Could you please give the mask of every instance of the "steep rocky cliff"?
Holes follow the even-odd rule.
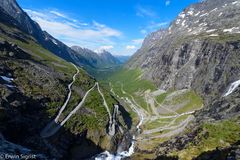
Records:
[[[208,159],[209,157],[216,158],[221,153],[227,157],[232,152],[235,158],[239,155],[239,147],[236,147],[239,142],[233,141],[224,137],[229,133],[239,135],[239,130],[235,129],[239,127],[239,118],[237,118],[240,112],[239,107],[240,102],[239,97],[239,86],[238,81],[240,78],[240,36],[240,0],[207,0],[190,6],[180,13],[167,29],[162,29],[151,34],[146,37],[141,48],[132,57],[125,66],[126,69],[135,69],[140,68],[143,72],[142,79],[147,79],[155,83],[160,89],[167,90],[192,89],[198,93],[203,99],[204,103],[204,107],[193,114],[196,118],[192,124],[188,126],[184,133],[180,134],[176,137],[159,145],[156,150],[158,155],[161,155],[160,159],[166,155],[170,155],[178,157],[182,159],[190,159],[199,155],[200,150],[204,151],[200,146],[208,145],[208,149],[218,146],[224,148],[225,144],[234,145],[236,149],[221,149],[211,152],[204,153],[199,159]],[[211,137],[218,140],[222,138],[221,144],[211,141]],[[220,126],[214,131],[219,133],[219,137],[216,136],[212,130],[215,126]],[[233,86],[235,83],[235,88],[231,94],[226,94]],[[222,127],[225,128],[221,131],[217,129]],[[224,136],[220,133],[227,132]],[[229,126],[234,127],[226,130]],[[227,127],[226,124],[232,124]],[[203,135],[205,131],[207,135]],[[209,140],[207,142],[202,139]]]
[[[193,88],[205,98],[206,102],[211,101],[212,98],[221,96],[226,90],[231,83],[239,79],[240,73],[239,69],[240,33],[239,23],[240,15],[240,2],[232,0],[225,1],[219,0],[214,1],[208,0],[191,6],[187,8],[173,21],[168,29],[156,31],[148,36],[144,41],[143,45],[131,59],[125,67],[132,69],[135,68],[141,68],[144,73],[144,78],[149,79],[158,85],[162,89],[168,89],[173,88],[178,89],[189,88]]]

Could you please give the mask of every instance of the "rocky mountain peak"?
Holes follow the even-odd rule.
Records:
[[[223,33],[233,34],[236,33],[240,33],[240,26],[239,28],[240,22],[236,20],[240,18],[240,0],[230,0],[226,1],[222,0],[207,0],[199,3],[193,4],[188,7],[182,11],[170,25],[167,29],[161,29],[149,34],[145,39],[142,46],[145,47],[153,47],[153,45],[161,43],[160,41],[165,41],[172,38],[177,38],[181,36],[201,36],[202,34],[207,35],[211,37],[215,37]]]
[[[163,37],[167,30],[165,29],[160,29],[160,30],[153,32],[146,36],[146,37],[143,42],[142,46],[151,46],[157,41],[163,38]]]
[[[78,46],[73,46],[70,48],[77,52],[88,51],[89,52],[93,52],[93,51],[87,48],[82,47]]]
[[[94,51],[94,52],[100,55],[106,52],[108,52],[104,49],[97,49],[95,50]]]
[[[200,72],[199,65],[204,62],[208,63],[212,60],[211,58],[212,54],[216,54],[216,50],[218,50],[218,58],[225,59],[227,55],[234,51],[230,49],[232,42],[239,38],[238,37],[240,33],[240,0],[230,0],[226,1],[222,0],[208,0],[195,4],[191,5],[182,11],[166,30],[159,30],[150,34],[150,35],[146,37],[142,46],[131,58],[126,67],[131,68],[141,68],[144,73],[144,77],[155,82],[163,89],[175,88],[187,88],[192,87],[193,84],[198,72]],[[211,77],[216,80],[216,79],[220,80],[221,75],[223,75],[223,71],[216,73],[220,66],[224,67],[222,60],[215,60],[220,63],[212,65],[218,68],[211,72],[214,73]],[[228,83],[234,79],[234,75],[229,75],[228,80],[224,79]],[[228,47],[229,52],[224,53],[223,47],[224,48]],[[235,45],[238,46],[237,40]]]
[[[103,49],[103,50],[97,52],[97,54],[102,55],[113,55],[108,51]]]
[[[72,46],[71,49],[73,49],[77,54],[82,56],[87,60],[90,65],[96,68],[101,68],[103,67],[115,65],[120,63],[120,61],[109,52],[103,49],[99,50],[92,51],[92,50],[85,48],[83,48],[79,46]]]
[[[0,0],[0,5],[1,11],[6,12],[4,13],[8,15],[11,17],[16,21],[18,22],[17,27],[29,34],[34,36],[37,37],[41,36],[41,32],[42,32],[40,27],[36,22],[32,21],[30,17],[25,13],[17,3],[16,0],[2,0],[1,2]]]
[[[168,29],[168,34],[178,34],[176,33],[183,35],[194,35],[207,34],[210,36],[218,36],[216,35],[223,32],[236,33],[240,32],[239,23],[240,22],[236,22],[236,19],[239,18],[240,14],[239,7],[240,9],[240,1],[238,0],[230,0],[226,1],[220,0],[213,1],[211,0],[207,0],[209,1],[204,1],[200,3],[192,5],[179,14],[175,21],[174,20]]]
[[[4,9],[7,13],[11,15],[15,18],[16,18],[21,14],[19,13],[23,13],[23,11],[16,2],[16,0],[4,0],[0,2],[0,5],[3,9],[4,7]]]

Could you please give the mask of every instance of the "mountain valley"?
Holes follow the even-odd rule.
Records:
[[[46,32],[24,12],[15,0],[0,0],[0,120],[0,154],[34,156],[28,159],[77,159],[113,160],[128,159],[139,160],[143,159],[196,160],[231,160],[240,159],[240,20],[240,0],[207,0],[191,5],[181,12],[168,28],[158,30],[150,34],[145,38],[141,47],[132,57],[112,55],[108,50],[94,51],[78,46],[69,47]],[[27,159],[16,157],[12,159]]]

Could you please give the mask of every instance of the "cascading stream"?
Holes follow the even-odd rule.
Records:
[[[123,158],[130,157],[134,152],[135,144],[136,140],[136,136],[134,135],[133,135],[130,147],[129,148],[127,151],[123,151],[119,152],[116,154],[112,154],[108,151],[106,151],[100,154],[95,157],[95,160],[121,160]],[[140,126],[142,125],[144,118],[143,120],[143,116],[140,116],[141,118],[137,126],[136,125],[137,133],[141,132],[140,131]]]
[[[133,135],[132,137],[131,144],[127,151],[121,151],[119,148],[118,151],[116,154],[112,154],[108,151],[104,151],[104,152],[100,154],[95,157],[95,160],[121,160],[123,158],[130,157],[134,152],[135,145],[136,139],[136,135]],[[137,114],[139,118],[139,122],[136,127],[136,128],[137,133],[135,134],[139,134],[141,129],[140,128],[143,123],[144,119],[144,118],[143,114],[136,109],[137,106],[135,106],[134,103],[130,103],[134,106],[133,109]],[[120,146],[118,148],[122,146],[120,144]],[[130,101],[129,98],[128,100]],[[115,108],[116,110],[116,107]]]
[[[223,96],[224,97],[228,96],[229,95],[234,92],[236,88],[240,85],[240,80],[238,80],[232,83],[231,84],[228,90]]]

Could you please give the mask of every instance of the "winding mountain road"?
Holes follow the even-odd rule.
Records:
[[[74,65],[76,67],[77,71],[77,72],[73,77],[73,81],[68,85],[69,91],[68,96],[64,104],[61,108],[58,114],[55,119],[48,124],[40,133],[41,137],[46,138],[47,138],[53,135],[69,120],[73,114],[74,114],[81,108],[89,94],[97,85],[97,89],[103,100],[103,104],[107,111],[109,116],[109,135],[113,136],[115,134],[116,118],[116,117],[118,113],[118,105],[115,105],[113,116],[115,117],[112,117],[111,113],[108,106],[105,98],[103,94],[100,89],[99,84],[97,81],[94,86],[86,92],[83,98],[79,104],[73,109],[63,121],[59,124],[59,118],[66,107],[68,103],[71,96],[71,87],[72,85],[75,81],[77,74],[79,74],[79,71],[76,66]]]
[[[154,128],[154,129],[145,130],[141,133],[137,139],[138,140],[146,140],[158,138],[169,137],[178,134],[183,131],[188,124],[188,123],[194,119],[194,116],[192,115],[195,111],[196,110],[182,113],[177,113],[176,111],[163,106],[159,103],[156,100],[154,95],[150,92],[145,92],[144,96],[145,100],[150,106],[152,110],[154,115],[150,115],[144,110],[142,108],[135,100],[134,97],[126,92],[122,83],[120,89],[122,93],[126,95],[126,97],[122,97],[116,96],[119,98],[123,99],[130,107],[134,112],[136,112],[139,118],[139,122],[136,127],[139,133],[140,129],[140,126],[145,123],[154,121],[158,119],[172,119],[171,121],[167,123],[163,126]],[[158,114],[157,108],[160,107],[166,110],[170,113],[173,115],[164,116],[159,113]],[[189,115],[187,118],[179,123],[176,123],[177,118],[178,118],[185,115]],[[176,93],[172,94],[170,95],[172,96],[176,96],[174,95],[179,94],[185,91],[186,90],[181,90]],[[110,82],[111,92],[115,95],[116,95],[113,89],[113,87],[111,83]],[[162,133],[162,131],[167,131],[166,133]]]
[[[115,133],[115,117],[112,117],[108,104],[107,104],[104,96],[100,89],[98,82],[97,83],[97,87],[98,91],[100,94],[103,100],[103,104],[107,111],[109,116],[109,135],[113,136]]]
[[[97,81],[94,86],[90,89],[87,91],[82,100],[75,108],[74,110],[70,112],[70,114],[59,124],[62,126],[68,121],[71,116],[77,112],[84,103],[89,93],[96,87],[97,83]]]
[[[79,73],[79,69],[73,64],[72,64],[76,69],[77,71],[74,75],[72,79],[74,79],[72,81],[68,86],[68,88],[69,92],[66,100],[60,110],[58,114],[54,120],[56,123],[57,123],[60,117],[60,116],[66,107],[71,97],[72,92],[71,87],[75,81],[76,79],[76,77]]]
[[[127,97],[125,97],[125,101],[129,104],[131,109],[136,113],[137,113],[137,114],[139,118],[139,122],[136,127],[138,132],[140,132],[140,128],[144,121],[145,117],[147,117],[148,113],[146,113],[146,111],[142,109],[142,107],[138,104],[137,103],[132,95],[128,94],[125,90],[124,92],[123,85],[122,83],[121,85],[121,90],[123,94],[130,96],[132,100],[131,100]]]
[[[172,125],[174,124],[170,122],[169,124],[163,127],[155,128],[150,130],[146,130],[142,133],[145,134],[150,134],[166,130],[172,130],[180,127],[187,123],[188,123],[192,116],[193,115],[189,115],[188,118],[183,121],[179,124],[177,125]],[[176,120],[175,118],[174,121]]]
[[[159,116],[159,114],[156,107],[155,106],[155,102],[153,97],[152,96],[151,97],[149,93],[145,93],[144,98],[145,96],[145,101],[148,103],[151,108],[152,112],[157,116]]]
[[[82,100],[81,101],[68,115],[60,124],[56,123],[55,120],[51,122],[43,129],[41,133],[40,132],[41,137],[46,138],[47,138],[53,135],[68,121],[73,114],[74,114],[81,108],[85,101],[89,93],[96,87],[97,83],[95,83],[95,85],[90,89],[86,92]]]
[[[46,134],[43,133],[45,133],[49,130],[55,125],[56,127],[56,123],[57,124],[60,117],[62,113],[66,107],[71,97],[72,92],[71,88],[76,79],[76,77],[79,73],[79,68],[78,70],[77,66],[72,63],[71,63],[75,68],[78,71],[73,75],[72,79],[73,79],[71,83],[68,85],[68,89],[69,91],[67,97],[67,98],[64,103],[60,109],[58,114],[53,121],[52,121],[44,128],[40,134],[41,136]]]
[[[193,117],[195,116],[191,115],[185,120],[184,119],[184,123],[179,124],[181,125],[175,126],[174,127],[174,128],[169,129],[172,130],[166,133],[161,133],[160,135],[152,136],[151,136],[146,139],[152,139],[159,138],[170,137],[178,134],[184,131],[184,130],[189,123],[190,122],[195,118]]]

